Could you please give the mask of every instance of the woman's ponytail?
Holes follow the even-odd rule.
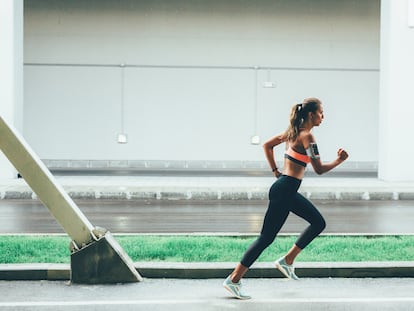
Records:
[[[294,141],[298,136],[302,125],[306,120],[309,112],[315,113],[319,107],[320,103],[321,103],[319,99],[315,98],[308,98],[303,101],[303,103],[296,104],[292,106],[289,121],[289,125],[286,131],[288,141]]]

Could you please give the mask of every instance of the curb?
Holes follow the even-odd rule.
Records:
[[[97,189],[69,190],[68,195],[75,200],[165,200],[202,201],[251,200],[268,200],[268,189],[214,189],[208,189],[139,189],[128,189],[120,191],[107,189]],[[414,200],[414,192],[386,190],[380,191],[375,190],[371,191],[354,191],[345,189],[336,191],[331,189],[314,191],[304,188],[300,193],[309,199],[316,200],[361,200],[365,201],[374,200],[390,201],[403,200]],[[0,200],[38,200],[37,195],[33,192],[29,190],[7,190],[5,191],[0,191]]]
[[[414,261],[407,262],[301,262],[296,265],[296,272],[299,277],[306,278],[369,278],[414,277]],[[237,263],[183,263],[161,262],[138,262],[134,264],[141,275],[145,278],[161,278],[194,279],[224,278],[228,276],[234,268]],[[32,281],[43,280],[53,281],[66,280],[70,280],[70,264],[0,264],[0,280],[14,281],[21,280],[28,280]],[[282,274],[274,267],[273,263],[255,263],[245,276],[249,278],[283,278]]]
[[[269,188],[276,179],[272,177],[264,177],[241,175],[197,175],[183,176],[177,173],[176,175],[158,176],[101,175],[97,176],[58,176],[57,180],[70,197],[81,200],[176,200],[198,201],[209,200],[215,201],[220,200],[267,200]],[[407,181],[395,182],[384,181],[377,178],[351,177],[308,177],[303,180],[299,192],[309,199],[320,200],[414,200],[414,182]],[[0,199],[16,199],[37,200],[37,196],[23,179],[14,179],[12,180],[0,181]]]

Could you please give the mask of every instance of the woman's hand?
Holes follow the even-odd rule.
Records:
[[[278,170],[280,169],[276,169],[274,172],[274,176],[277,178],[278,178],[283,174]]]
[[[340,148],[337,153],[338,158],[341,162],[345,161],[348,157],[349,156],[347,152],[344,149]]]

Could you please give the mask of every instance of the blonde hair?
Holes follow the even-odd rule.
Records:
[[[289,141],[293,141],[299,136],[300,128],[304,122],[306,122],[308,118],[309,112],[315,113],[319,108],[322,102],[317,98],[305,98],[301,104],[295,104],[292,106],[289,121],[289,125],[286,131],[287,139]]]

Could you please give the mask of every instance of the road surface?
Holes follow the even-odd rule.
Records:
[[[114,201],[94,200],[76,201],[80,208],[93,225],[106,228],[113,233],[212,233],[235,234],[255,234],[260,231],[267,201],[212,201],[208,202],[180,201],[138,201],[118,200]],[[324,201],[314,202],[326,219],[327,223],[325,234],[340,234],[344,233],[369,234],[414,234],[414,228],[412,220],[414,218],[414,201],[360,201]],[[64,233],[60,226],[49,213],[48,209],[37,200],[0,200],[0,234],[11,233]],[[307,225],[305,221],[291,214],[281,233],[299,233]]]

